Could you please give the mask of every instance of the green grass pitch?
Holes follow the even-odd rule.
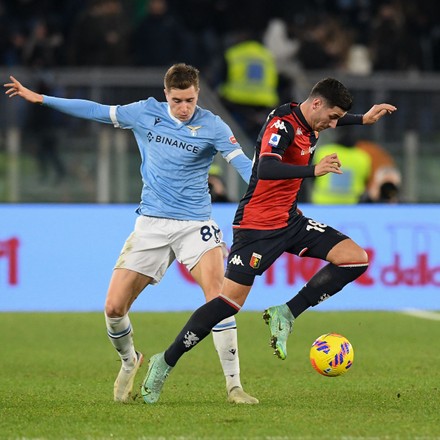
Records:
[[[243,312],[237,315],[242,379],[245,389],[260,399],[260,404],[254,406],[232,405],[227,402],[221,369],[210,337],[182,358],[168,379],[159,403],[148,406],[139,398],[128,404],[118,404],[112,401],[113,383],[120,366],[117,356],[107,339],[102,313],[0,313],[1,368],[0,381],[0,439],[16,440],[73,439],[95,440],[112,439],[141,440],[234,439],[255,440],[319,439],[364,440],[387,439],[440,439],[440,321],[389,312],[319,312],[311,311],[298,318],[288,344],[288,358],[284,361],[275,358],[268,344],[269,332],[259,313]],[[315,338],[326,332],[339,332],[349,339],[355,350],[354,366],[345,376],[333,378],[323,377],[313,370],[309,361],[309,349]],[[189,312],[179,313],[131,313],[136,345],[147,357],[166,348],[189,316]],[[147,367],[145,362],[136,380],[135,391],[137,391]]]

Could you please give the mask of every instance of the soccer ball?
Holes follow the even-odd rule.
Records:
[[[314,342],[310,351],[310,360],[313,367],[317,372],[325,376],[339,376],[347,372],[353,364],[354,354],[353,348],[348,339],[341,335],[334,333],[329,333],[319,336]]]

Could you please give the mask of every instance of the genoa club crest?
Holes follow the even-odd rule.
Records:
[[[250,260],[250,266],[255,269],[259,268],[262,257],[260,254],[254,253],[253,253]]]

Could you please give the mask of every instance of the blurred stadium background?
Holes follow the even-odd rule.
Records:
[[[437,161],[440,138],[438,119],[440,107],[440,21],[434,0],[419,2],[400,0],[314,0],[299,4],[287,0],[265,1],[191,0],[186,1],[170,0],[80,0],[70,1],[0,0],[0,73],[5,83],[11,73],[29,87],[56,96],[84,98],[108,104],[124,104],[151,96],[163,99],[162,75],[170,64],[181,61],[191,63],[200,69],[203,82],[199,104],[219,114],[229,123],[248,156],[252,156],[254,139],[233,119],[224,106],[217,91],[220,80],[218,72],[226,47],[239,30],[252,28],[275,56],[284,87],[281,99],[302,100],[315,82],[326,76],[335,76],[348,86],[354,95],[354,112],[362,112],[377,102],[389,102],[398,106],[398,112],[370,128],[359,128],[359,136],[378,143],[393,156],[403,175],[402,199],[407,202],[436,203],[440,201],[439,180]],[[140,190],[138,152],[132,133],[38,109],[16,99],[9,101],[4,97],[0,101],[0,202],[138,203]],[[224,172],[229,198],[237,201],[245,188],[236,173],[219,160]],[[319,143],[332,138],[330,130]]]

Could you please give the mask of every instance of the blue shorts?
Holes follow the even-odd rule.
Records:
[[[273,230],[234,229],[233,242],[227,261],[226,277],[238,283],[251,286],[255,276],[263,274],[274,262],[278,258],[285,252],[297,255],[301,257],[305,256],[325,260],[329,252],[335,245],[349,237],[327,225],[298,214],[290,225],[284,228]]]

